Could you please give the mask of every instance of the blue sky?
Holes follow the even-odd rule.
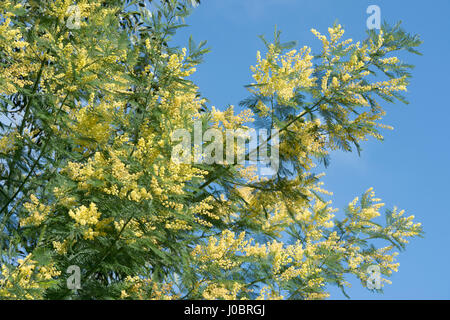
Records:
[[[426,234],[424,239],[413,240],[407,250],[398,257],[400,264],[399,272],[392,276],[393,285],[386,285],[384,295],[374,294],[361,287],[358,281],[348,278],[353,285],[348,291],[352,299],[450,299],[450,228],[449,189],[450,171],[448,167],[450,160],[448,123],[450,116],[450,104],[446,95],[449,90],[448,85],[450,41],[448,34],[450,30],[450,0],[427,1],[299,0],[205,0],[186,21],[191,26],[180,31],[174,40],[181,45],[187,45],[187,37],[192,34],[196,41],[207,40],[212,51],[193,77],[202,94],[210,100],[210,104],[222,109],[228,104],[237,104],[249,94],[243,86],[252,82],[249,66],[255,64],[256,50],[264,50],[262,42],[257,36],[263,34],[271,40],[275,24],[282,32],[282,40],[298,40],[299,46],[308,45],[315,49],[319,48],[319,42],[310,32],[311,27],[323,32],[337,20],[347,30],[344,37],[361,40],[365,37],[367,13],[366,8],[373,3],[381,8],[381,18],[392,24],[400,20],[407,31],[420,34],[424,42],[420,49],[424,56],[402,56],[406,62],[416,65],[407,95],[410,105],[398,103],[387,105],[387,114],[384,123],[394,126],[395,130],[385,132],[385,142],[370,140],[362,145],[363,151],[360,157],[355,153],[334,152],[330,167],[326,169],[325,188],[334,192],[333,206],[341,208],[371,186],[388,207],[397,206],[416,216],[416,220],[422,222]],[[332,298],[344,298],[338,289],[330,288]]]

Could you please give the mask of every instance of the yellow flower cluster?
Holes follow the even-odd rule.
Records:
[[[282,231],[293,221],[304,227],[305,238],[304,242],[298,241],[294,244],[288,245],[276,240],[260,244],[243,232],[238,235],[228,230],[223,231],[218,237],[210,237],[205,245],[197,245],[191,253],[198,265],[200,270],[207,272],[216,268],[228,272],[238,269],[244,261],[253,261],[257,263],[262,260],[270,259],[272,268],[272,274],[271,278],[281,285],[294,278],[302,279],[304,286],[301,290],[305,299],[325,299],[330,295],[325,291],[325,280],[322,275],[322,264],[328,259],[333,259],[339,256],[347,263],[349,271],[359,277],[364,284],[368,276],[367,271],[363,266],[377,264],[388,274],[398,270],[399,263],[395,263],[396,252],[392,252],[393,245],[370,252],[365,251],[359,246],[342,239],[336,231],[330,232],[334,225],[332,219],[336,210],[330,207],[330,202],[325,202],[316,197],[308,210],[303,202],[302,207],[297,207],[298,213],[292,218],[286,211],[295,207],[295,203],[284,200],[273,208],[265,207],[274,214],[267,219],[269,226],[279,226]],[[364,203],[370,205],[362,207],[357,206],[358,197],[349,204],[350,218],[344,220],[344,229],[373,228],[378,225],[371,221],[380,215],[379,210],[384,206],[370,187],[364,195]],[[377,227],[374,231],[400,238],[411,237],[420,233],[420,225],[412,222],[413,217],[403,218],[403,211],[399,212],[395,209],[392,216],[395,221],[390,233]],[[209,299],[217,299],[228,297],[229,289],[218,282],[211,282],[203,294]],[[243,198],[253,204],[258,194],[252,194],[252,188],[242,186],[239,191]],[[260,292],[260,298],[281,298],[270,286]],[[389,283],[388,279],[382,279],[382,283]],[[318,185],[313,186],[317,189],[322,190]],[[267,290],[272,290],[268,296]],[[343,285],[350,285],[344,281]]]
[[[405,244],[409,242],[408,238],[416,236],[420,233],[421,229],[421,223],[414,223],[413,220],[416,217],[413,215],[405,217],[403,215],[405,211],[403,210],[398,211],[398,207],[394,207],[392,214],[392,218],[395,219],[395,224],[394,222],[393,227],[386,231],[390,235],[402,243]]]
[[[196,72],[196,68],[193,67],[189,64],[182,63],[185,58],[186,54],[186,48],[182,48],[182,53],[180,54],[174,54],[170,56],[167,64],[167,68],[168,68],[171,75],[175,77],[179,77],[184,78],[189,76]]]
[[[11,273],[10,269],[5,265],[1,265],[0,290],[0,296],[9,299],[42,299],[43,297],[44,290],[42,290],[42,284],[60,275],[62,273],[56,269],[53,264],[51,264],[44,266],[39,266],[37,262],[31,259],[31,254],[29,254],[23,259],[18,259],[18,264]],[[14,293],[14,290],[18,287],[24,291],[24,295]]]
[[[13,131],[12,133],[6,134],[0,138],[0,153],[8,154],[16,149],[16,140],[19,136],[17,132]]]
[[[24,207],[30,214],[30,215],[21,220],[20,223],[21,226],[39,226],[45,219],[52,210],[51,206],[43,205],[39,200],[33,193],[30,197],[31,202],[24,203]]]
[[[125,299],[150,300],[174,300],[180,298],[177,294],[173,292],[172,283],[164,283],[166,284],[157,283],[152,280],[148,278],[144,278],[137,276],[128,276],[125,280],[125,286],[126,288],[121,291],[121,299]]]
[[[280,153],[282,154],[287,158],[295,159],[301,166],[308,170],[314,167],[315,164],[312,157],[316,154],[327,154],[325,147],[326,137],[320,133],[318,129],[321,125],[320,118],[313,121],[295,122],[289,126],[289,131],[295,133],[296,142],[294,143],[289,139],[285,139],[286,134],[281,134]]]
[[[366,136],[370,135],[378,139],[384,138],[371,128],[376,127],[390,129],[392,128],[377,122],[385,115],[384,110],[373,100],[370,111],[359,112],[355,119],[350,118],[353,114],[352,110],[344,106],[357,106],[366,107],[370,105],[367,96],[373,93],[380,93],[391,98],[396,91],[406,91],[407,81],[406,75],[383,81],[372,82],[367,77],[372,73],[366,68],[371,64],[375,63],[379,66],[383,66],[385,70],[401,63],[397,57],[389,57],[374,61],[375,54],[384,50],[389,51],[393,48],[382,48],[384,43],[383,32],[379,32],[378,43],[371,42],[361,46],[359,42],[355,43],[350,39],[339,41],[345,31],[338,25],[328,29],[330,35],[329,39],[314,29],[311,30],[323,44],[322,56],[326,70],[321,80],[320,90],[314,90],[314,96],[326,100],[333,98],[338,98],[339,102],[332,105],[321,104],[319,108],[325,111],[332,108],[334,112],[338,111],[340,120],[350,123],[344,127],[338,124],[334,125],[331,135],[342,140],[349,140],[352,136],[358,141],[367,140]],[[330,139],[329,147],[335,150],[338,146],[334,139]],[[342,57],[348,54],[351,55],[347,61],[343,61]],[[333,55],[334,51],[340,51],[340,53]]]
[[[261,59],[261,53],[257,51],[257,65],[251,67],[257,86],[252,89],[253,92],[265,97],[272,97],[276,94],[280,103],[289,104],[294,95],[296,90],[300,88],[308,88],[314,85],[316,79],[312,75],[313,71],[312,64],[313,57],[310,53],[311,49],[305,46],[297,52],[296,50],[292,50],[281,56],[275,45],[271,44],[265,59]],[[264,111],[265,106],[261,106]]]
[[[62,243],[57,241],[53,241],[52,244],[55,249],[56,252],[61,255],[65,255],[67,252],[70,242],[68,239],[65,239]]]
[[[88,225],[96,225],[98,222],[101,215],[101,212],[98,211],[95,203],[91,203],[89,207],[89,208],[82,206],[76,209],[74,210],[76,211],[71,210],[70,209],[69,214],[76,222],[76,223],[83,226]]]
[[[70,134],[75,136],[75,141],[80,147],[80,151],[91,151],[96,150],[99,145],[101,146],[108,142],[111,132],[111,121],[115,110],[120,110],[121,104],[110,101],[102,101],[98,103],[95,102],[94,95],[91,96],[87,105],[83,107],[78,105],[74,110],[69,111],[69,116],[73,118],[74,122],[69,125]]]
[[[91,201],[89,208],[83,205],[78,208],[74,210],[69,210],[69,216],[73,218],[78,226],[84,227],[84,235],[83,233],[85,239],[93,240],[95,237],[103,234],[102,230],[112,219],[106,219],[99,221],[101,213],[97,208],[96,204]]]
[[[234,115],[234,106],[230,105],[225,111],[221,111],[217,110],[213,105],[210,112],[211,116],[211,120],[214,127],[219,127],[220,122],[224,129],[236,129],[240,128],[244,129],[249,128],[243,124],[254,121],[253,113],[250,109],[246,109],[242,111],[238,115]]]
[[[244,232],[239,235],[237,239],[234,238],[234,233],[228,230],[224,230],[219,240],[214,237],[210,237],[207,245],[205,246],[197,245],[191,253],[192,256],[200,262],[203,263],[202,268],[208,268],[212,265],[216,265],[225,270],[231,269],[240,264],[232,259],[235,252],[243,249],[248,243],[244,240],[245,234]]]
[[[60,23],[64,23],[70,16],[73,12],[68,11],[69,6],[73,5],[73,1],[67,0],[55,0],[49,4],[45,13],[46,15],[58,18]],[[80,15],[80,26],[82,27],[87,25],[83,18],[93,16],[94,11],[101,6],[101,3],[85,0],[81,0],[76,2]],[[89,21],[90,24],[94,22]]]
[[[259,295],[256,299],[257,300],[280,300],[284,299],[284,296],[279,293],[275,289],[268,286],[265,286],[261,288]]]
[[[274,241],[262,245],[257,243],[253,244],[253,240],[245,240],[245,233],[242,233],[235,237],[234,233],[226,230],[222,232],[219,238],[210,237],[208,243],[203,246],[198,246],[191,252],[195,259],[200,263],[199,268],[206,271],[217,266],[224,270],[231,270],[240,266],[243,262],[242,257],[247,257],[255,259],[255,261],[270,258],[272,267],[272,276],[277,282],[282,283],[298,277],[305,281],[305,290],[321,290],[325,283],[323,278],[317,276],[322,271],[316,262],[322,257],[317,253],[319,246],[322,251],[326,246],[330,250],[334,249],[330,243],[336,244],[337,238],[328,241],[328,243],[316,243],[308,242],[305,247],[299,242],[293,245],[285,246],[282,242]],[[210,282],[204,292],[203,295],[209,299],[235,299],[238,292],[246,287],[234,283],[232,289],[216,282]],[[264,298],[267,292],[261,289],[260,294],[260,298]],[[275,298],[273,291],[271,295]]]
[[[24,39],[19,27],[15,26],[11,23],[11,20],[14,16],[14,11],[21,8],[23,4],[15,4],[10,1],[3,1],[0,5],[0,17],[2,17],[0,25],[0,49],[6,56],[10,57],[11,61],[15,61],[18,63],[3,63],[0,67],[0,94],[10,95],[16,92],[17,88],[22,88],[27,85],[31,85],[33,82],[28,79],[28,75],[35,70],[36,66],[27,62],[26,49],[30,44],[22,39]]]
[[[186,208],[177,200],[185,194],[185,184],[193,179],[205,177],[207,172],[191,165],[171,162],[168,153],[171,147],[171,133],[178,128],[184,128],[199,115],[198,111],[207,100],[199,98],[196,86],[187,86],[177,81],[169,81],[157,91],[146,92],[146,106],[156,107],[160,110],[159,129],[154,121],[144,117],[136,134],[129,132],[118,134],[115,130],[116,126],[130,127],[134,115],[128,112],[126,103],[121,102],[114,93],[130,94],[129,88],[121,85],[129,80],[119,75],[107,74],[118,86],[108,87],[102,98],[92,95],[87,103],[72,110],[66,110],[73,120],[67,133],[80,147],[77,151],[83,153],[87,159],[77,162],[69,162],[63,172],[72,180],[78,183],[78,189],[83,190],[88,194],[99,192],[140,204],[150,200],[164,208],[153,218],[148,221],[144,218],[132,219],[124,233],[127,237],[129,243],[133,242],[132,237],[145,237],[138,228],[139,224],[160,223],[168,229],[177,230],[191,230],[193,222],[206,226],[211,226],[203,217],[216,218],[209,212],[211,206],[206,200],[191,208]],[[167,74],[160,76],[171,78],[186,78],[196,70],[186,59],[186,49],[180,53],[169,56],[161,54],[167,68]],[[74,74],[83,71],[97,72],[97,67],[102,67],[102,60],[96,61],[91,52],[76,51],[75,58],[79,60],[72,65],[82,68],[73,70]],[[145,70],[149,87],[154,85],[153,66],[147,66]],[[157,44],[148,40],[145,48],[153,54],[160,49]],[[96,236],[98,231],[89,229],[84,236],[90,239]],[[74,204],[66,198],[60,196],[61,205]],[[192,215],[185,220],[181,218],[186,212]],[[70,52],[74,49],[67,46],[60,49]],[[73,76],[66,73],[62,79]],[[136,70],[134,76],[139,76]]]
[[[219,284],[215,283],[209,284],[203,292],[203,298],[210,300],[215,300],[219,299],[226,300],[236,300],[239,293],[242,289],[243,285],[237,282],[233,282],[232,284]]]

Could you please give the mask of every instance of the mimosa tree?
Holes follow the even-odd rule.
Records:
[[[380,290],[398,266],[394,258],[412,237],[421,235],[421,226],[399,209],[383,210],[384,205],[371,188],[349,203],[341,220],[337,218],[331,203],[331,193],[325,190],[316,166],[329,163],[332,150],[359,151],[361,142],[371,137],[382,140],[380,130],[390,128],[380,122],[385,114],[383,104],[405,100],[401,94],[409,84],[411,66],[394,57],[397,51],[415,52],[421,40],[406,33],[397,25],[369,31],[367,39],[357,42],[343,38],[344,30],[337,24],[329,28],[327,35],[311,30],[322,44],[322,50],[314,54],[308,46],[296,49],[293,42],[282,43],[277,31],[272,42],[264,40],[264,52],[258,52],[252,68],[254,83],[248,85],[249,96],[241,102],[241,111],[210,106],[190,77],[207,52],[204,41],[197,45],[191,38],[181,50],[172,44],[171,39],[197,2],[169,0],[154,3],[149,11],[143,1],[52,0],[40,1],[5,0],[0,3],[0,259],[0,296],[4,299],[271,299],[326,299],[328,284],[345,289],[349,275],[354,275],[371,290]],[[229,161],[201,162],[191,152],[192,161],[173,162],[173,150],[179,143],[173,133],[182,128],[194,135],[194,123],[200,123],[202,131],[212,127],[220,131],[254,128],[276,129],[276,136],[270,134],[259,146],[270,150],[276,140],[280,164],[271,175],[258,175],[259,165]],[[68,269],[76,265],[80,271],[79,287],[67,287]],[[191,138],[192,150],[201,147]]]

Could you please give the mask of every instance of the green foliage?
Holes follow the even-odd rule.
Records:
[[[316,163],[328,163],[330,149],[360,150],[360,142],[372,136],[381,140],[378,121],[385,114],[377,100],[406,102],[400,91],[406,90],[412,66],[388,56],[392,52],[403,50],[416,54],[420,39],[405,32],[398,26],[383,25],[382,34],[368,31],[368,38],[359,44],[339,40],[344,32],[338,24],[329,29],[330,39],[313,31],[323,43],[323,51],[312,56],[308,47],[293,52],[296,42],[282,42],[277,29],[272,43],[261,37],[267,49],[266,59],[259,55],[253,71],[255,82],[247,86],[250,94],[240,105],[251,110],[235,116],[233,106],[222,112],[209,107],[190,77],[208,50],[205,41],[197,43],[189,37],[186,50],[173,46],[170,41],[198,1],[167,0],[150,2],[150,8],[142,1],[78,1],[79,27],[72,27],[66,22],[73,17],[69,1],[11,1],[0,4],[0,259],[1,263],[0,294],[5,299],[205,299],[270,298],[308,299],[327,298],[326,285],[333,284],[345,291],[346,275],[356,275],[366,287],[368,266],[379,265],[384,278],[396,270],[394,249],[404,249],[407,239],[422,234],[421,227],[397,209],[386,211],[384,222],[378,220],[382,205],[370,190],[348,205],[345,219],[337,219],[314,167]],[[228,129],[245,129],[253,119],[256,128],[277,129],[280,143],[280,169],[272,177],[264,178],[252,173],[252,167],[226,163],[200,163],[178,164],[170,159],[174,147],[173,134],[178,128],[191,130],[197,118],[204,130],[213,127],[224,132]],[[81,290],[68,289],[66,270],[73,265],[80,267]],[[276,143],[271,135],[265,143],[270,147]],[[389,244],[386,248],[375,246],[382,240]]]

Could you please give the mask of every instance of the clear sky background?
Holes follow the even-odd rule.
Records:
[[[351,38],[357,41],[365,38],[367,14],[365,9],[373,3],[381,8],[381,18],[392,24],[400,20],[407,32],[420,34],[424,42],[420,49],[424,56],[408,55],[400,57],[407,62],[416,65],[407,95],[410,105],[398,103],[387,105],[384,123],[392,125],[396,130],[384,132],[385,142],[370,140],[362,144],[363,154],[337,152],[332,155],[331,164],[326,170],[325,188],[333,192],[333,207],[343,208],[347,203],[370,187],[374,187],[377,196],[383,199],[387,207],[397,206],[416,216],[417,221],[422,222],[425,232],[425,238],[412,241],[407,250],[399,255],[400,269],[391,278],[393,284],[385,286],[384,296],[365,290],[355,278],[348,279],[353,285],[347,290],[352,299],[450,299],[450,192],[449,188],[450,170],[449,132],[450,112],[448,77],[450,73],[450,0],[425,1],[305,0],[205,0],[186,21],[191,26],[181,30],[174,41],[187,47],[187,37],[192,34],[196,41],[207,40],[212,51],[206,56],[205,63],[199,66],[193,79],[204,96],[210,100],[210,104],[222,109],[229,104],[236,105],[249,94],[243,86],[252,82],[250,66],[255,64],[257,50],[264,51],[264,47],[258,35],[263,34],[271,40],[275,24],[282,32],[282,39],[286,41],[298,40],[300,46],[307,45],[318,51],[320,43],[309,30],[313,27],[324,34],[336,19],[347,30],[343,38]],[[345,299],[338,289],[330,287],[331,299]]]

